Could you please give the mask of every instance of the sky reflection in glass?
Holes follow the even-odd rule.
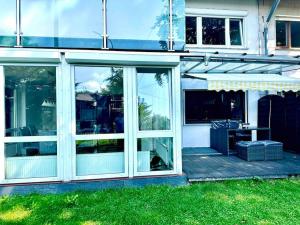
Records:
[[[102,5],[101,1],[95,0],[89,0],[89,4],[86,4],[86,1],[78,0],[23,0],[21,3],[21,19],[22,31],[24,36],[22,44],[25,46],[48,47],[68,47],[91,48],[101,48],[102,46]]]
[[[116,0],[109,0],[107,3],[107,24],[109,37],[108,46],[109,48],[124,49],[145,49],[164,50],[168,49],[169,23],[169,0],[153,0],[149,1],[139,0],[122,1]]]
[[[16,43],[15,31],[16,27],[16,13],[15,9],[16,5],[16,1],[0,0],[1,11],[0,16],[0,46],[14,46]]]

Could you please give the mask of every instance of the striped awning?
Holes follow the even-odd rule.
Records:
[[[186,74],[182,79],[188,79],[186,82],[195,83],[194,89],[197,89],[197,81],[203,81],[199,83],[205,82],[205,86],[207,87],[207,90],[214,90],[219,91],[223,90],[228,91],[236,91],[241,90],[246,91],[246,90],[269,91],[293,91],[295,92],[300,91],[300,79],[292,78],[276,74]]]

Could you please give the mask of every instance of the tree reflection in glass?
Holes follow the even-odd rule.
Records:
[[[160,50],[168,50],[169,22],[169,0],[154,0],[150,1],[132,0],[111,0],[107,2],[107,28],[109,37],[108,42],[108,48],[119,49],[137,49]]]
[[[169,69],[160,69],[142,68],[138,68],[137,71],[137,80],[138,102],[139,124],[139,130],[170,130],[170,122],[171,84],[171,80],[170,73]]]
[[[43,67],[37,66],[32,67],[30,66],[4,66],[5,80],[5,124],[6,128],[5,132],[6,136],[49,136],[56,135],[56,67],[44,66]]]
[[[124,133],[124,117],[123,94],[123,69],[114,67],[75,67],[75,81],[76,103],[76,126],[77,134],[89,134],[112,133]]]

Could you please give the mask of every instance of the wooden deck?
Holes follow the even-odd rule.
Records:
[[[258,177],[263,178],[283,178],[291,176],[300,175],[300,155],[293,154],[284,152],[284,159],[277,161],[264,161],[248,162],[241,159],[235,156],[208,156],[187,154],[183,154],[183,170],[186,174],[190,182],[213,180],[241,179],[249,179]]]

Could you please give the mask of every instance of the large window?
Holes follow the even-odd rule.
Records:
[[[282,48],[300,48],[300,21],[276,21],[276,46]]]
[[[76,176],[83,176],[109,174],[119,174],[125,172],[125,164],[124,125],[123,68],[117,67],[78,67],[75,67],[75,78],[76,120]]]
[[[6,165],[5,174],[6,179],[15,179],[57,177],[57,146],[56,141],[57,133],[56,110],[56,67],[42,67],[4,66],[5,88],[5,161]]]
[[[244,92],[240,91],[236,92],[230,91],[232,92],[219,91],[221,92],[213,91],[185,91],[185,124],[209,123],[213,120],[227,119],[238,120],[244,121],[245,107],[245,97]]]
[[[5,105],[6,109],[5,114],[6,136],[47,136],[56,135],[56,67],[23,67],[5,66]]]
[[[86,1],[78,0],[21,0],[21,13],[22,41],[22,46],[45,47],[56,47],[79,48],[102,48],[102,5],[101,1],[95,0],[89,0],[87,5]]]
[[[0,46],[12,46],[16,45],[16,39],[15,35],[16,29],[16,9],[15,11],[16,5],[16,1],[12,0],[0,0]]]
[[[210,17],[206,17],[186,16],[186,43],[190,45],[199,46],[243,46],[244,44],[243,19],[244,18],[230,18]]]

